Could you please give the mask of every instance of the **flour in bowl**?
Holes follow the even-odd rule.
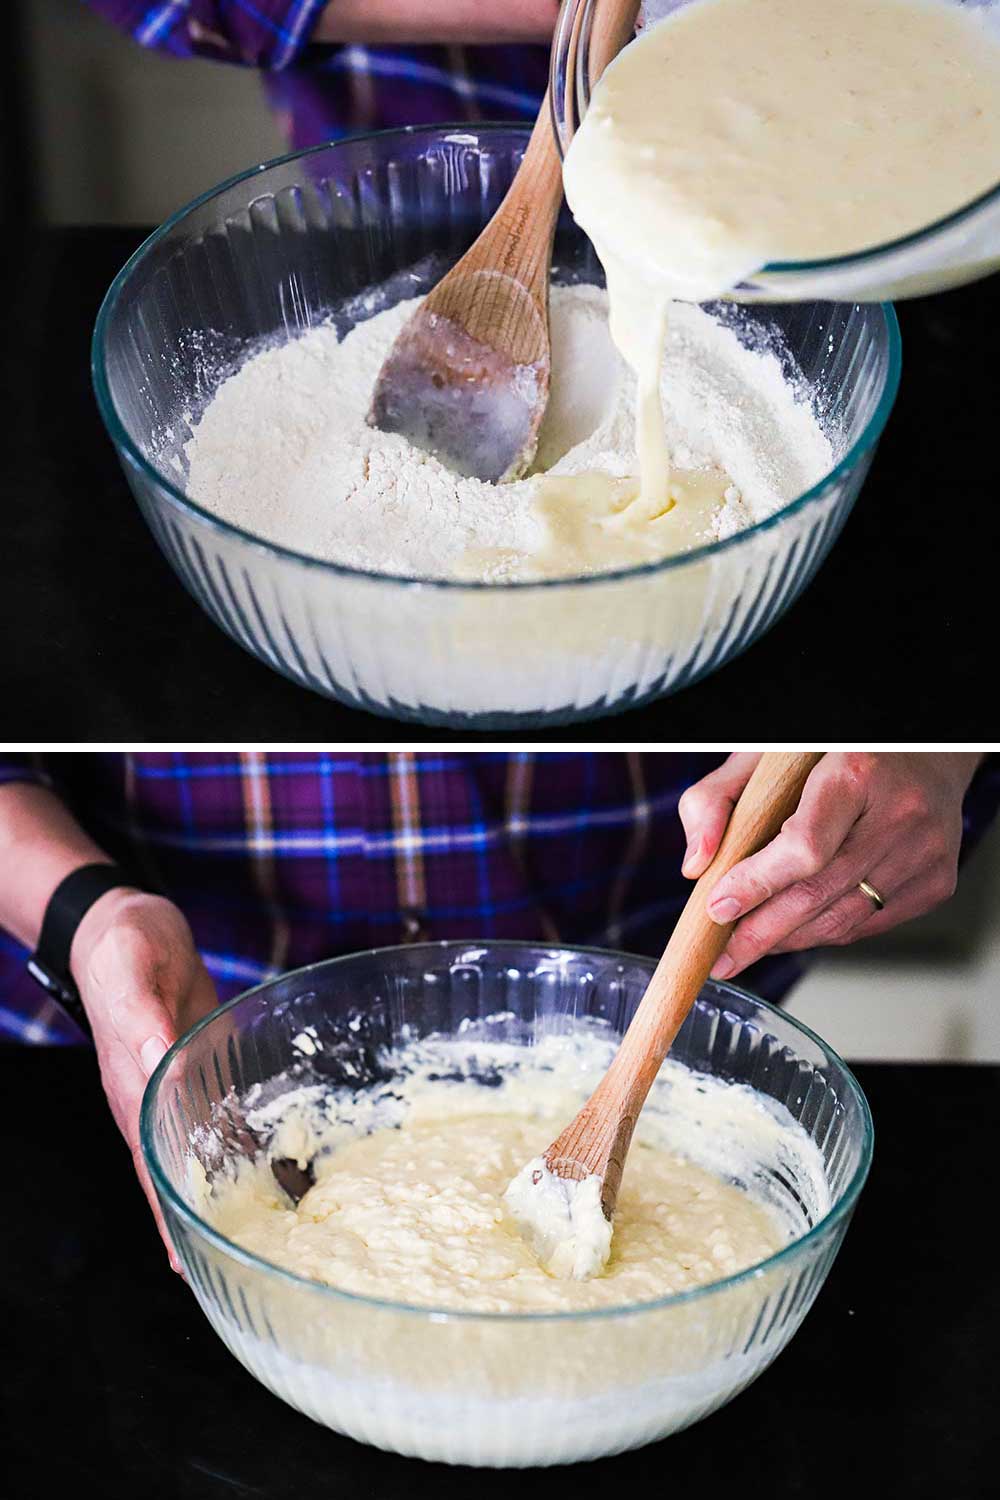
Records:
[[[460,477],[398,435],[378,432],[366,420],[376,374],[416,302],[402,302],[356,325],[341,341],[332,325],[322,325],[295,339],[251,353],[239,370],[219,385],[186,446],[188,495],[208,511],[266,540],[317,558],[367,570],[411,577],[516,580],[605,571],[650,560],[728,535],[766,517],[820,480],[833,464],[831,442],[773,350],[744,346],[732,325],[693,304],[674,307],[661,380],[665,427],[680,486],[675,507],[653,521],[631,524],[626,484],[610,511],[602,491],[597,512],[587,493],[554,481],[561,476],[604,475],[623,481],[636,474],[634,378],[610,341],[605,291],[592,285],[552,286],[552,389],[532,476],[503,486]]]

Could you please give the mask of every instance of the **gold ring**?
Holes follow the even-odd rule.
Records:
[[[872,903],[875,910],[880,911],[884,908],[885,902],[882,896],[876,888],[866,880],[863,880],[858,883],[858,888]]]

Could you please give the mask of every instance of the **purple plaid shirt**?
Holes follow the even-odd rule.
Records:
[[[223,999],[279,971],[345,952],[408,940],[501,937],[609,946],[655,954],[661,947],[691,886],[678,874],[685,842],[676,810],[681,791],[721,762],[721,754],[649,753],[343,753],[334,751],[284,753],[146,752],[2,757],[0,780],[33,779],[53,787],[95,839],[143,883],[171,897],[185,913]],[[0,1036],[38,1042],[79,1041],[76,1030],[24,970],[25,950],[0,931]],[[798,958],[771,959],[749,982],[777,999],[800,971]]]
[[[359,949],[411,940],[507,938],[601,945],[656,955],[691,888],[679,873],[684,841],[676,806],[683,789],[722,762],[721,754],[586,752],[341,752],[142,752],[0,757],[0,781],[33,780],[53,787],[96,841],[146,885],[172,898],[188,916],[201,953],[224,999],[284,969]],[[0,931],[0,1036],[35,1042],[77,1042],[78,1032],[24,970],[25,950]],[[1000,757],[993,756],[979,769],[965,802],[966,850],[1000,803]],[[739,981],[772,1001],[780,999],[804,966],[802,954],[762,960]]]
[[[311,33],[327,0],[87,0],[91,7],[134,37],[141,44],[180,57],[201,57],[265,69],[265,90],[293,147],[299,149],[353,132],[407,124],[424,124],[484,119],[534,119],[547,83],[549,49],[543,45],[410,47],[310,46]]]

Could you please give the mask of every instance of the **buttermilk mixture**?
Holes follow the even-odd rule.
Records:
[[[776,1190],[778,1175],[793,1180],[816,1218],[829,1206],[822,1161],[806,1134],[781,1107],[747,1089],[693,1073],[673,1061],[665,1064],[650,1096],[629,1156],[606,1264],[593,1264],[585,1277],[543,1255],[524,1233],[507,1195],[508,1185],[574,1113],[611,1058],[614,1043],[598,1034],[544,1039],[532,1048],[430,1040],[392,1056],[393,1081],[372,1091],[331,1091],[320,1085],[294,1088],[261,1105],[248,1100],[247,1124],[269,1144],[257,1162],[241,1160],[210,1178],[193,1162],[194,1199],[213,1225],[237,1243],[280,1266],[349,1292],[408,1303],[496,1312],[598,1308],[646,1301],[719,1279],[764,1259],[805,1228],[800,1210]],[[291,1159],[314,1174],[315,1183],[295,1205],[278,1184],[270,1164],[278,1157]]]
[[[636,376],[642,514],[657,515],[671,492],[671,445],[658,413],[663,348],[675,298],[698,302],[723,296],[767,264],[828,259],[897,240],[969,204],[1000,182],[1000,39],[995,20],[978,7],[923,0],[705,0],[678,8],[621,52],[604,73],[564,162],[564,188],[575,217],[594,243],[606,271],[614,340]]]

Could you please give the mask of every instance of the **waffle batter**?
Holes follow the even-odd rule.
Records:
[[[811,1144],[790,1118],[782,1120],[750,1090],[694,1075],[674,1062],[666,1064],[631,1150],[619,1200],[611,1256],[602,1272],[585,1280],[566,1279],[541,1262],[503,1197],[517,1170],[551,1140],[554,1126],[581,1103],[579,1043],[531,1048],[532,1056],[489,1089],[455,1076],[454,1051],[444,1075],[442,1061],[423,1063],[379,1105],[366,1096],[344,1101],[313,1093],[286,1096],[258,1118],[257,1128],[276,1126],[269,1157],[289,1155],[315,1172],[315,1184],[295,1206],[278,1186],[267,1160],[241,1164],[234,1180],[205,1185],[207,1217],[230,1239],[277,1265],[349,1292],[393,1301],[492,1312],[551,1311],[607,1307],[649,1301],[728,1276],[769,1256],[790,1238],[795,1228],[755,1180],[766,1157],[792,1148],[810,1161]],[[582,1044],[587,1078],[606,1060],[606,1048]]]

